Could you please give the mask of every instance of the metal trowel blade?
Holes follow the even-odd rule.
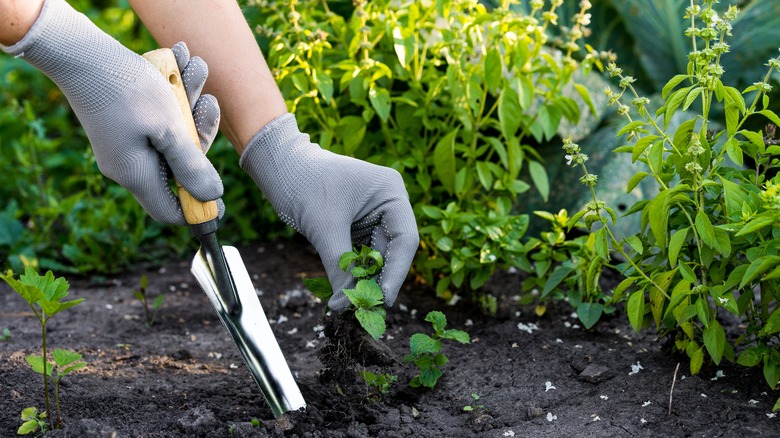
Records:
[[[219,292],[214,272],[205,256],[199,250],[193,260],[191,270],[212,304],[222,322],[231,336],[248,368],[261,389],[266,401],[276,417],[288,412],[305,408],[305,402],[273,333],[242,259],[237,249],[230,246],[222,246],[224,256],[235,284],[241,307],[239,312],[229,313],[229,307]]]

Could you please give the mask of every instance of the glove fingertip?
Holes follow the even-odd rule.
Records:
[[[184,70],[188,63],[190,58],[188,47],[184,41],[178,41],[171,49],[177,62],[178,67],[180,72]]]

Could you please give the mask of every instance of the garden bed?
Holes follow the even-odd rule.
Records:
[[[276,422],[212,308],[190,274],[187,261],[173,261],[162,268],[132,272],[100,280],[70,278],[72,298],[86,298],[84,303],[55,316],[49,324],[49,348],[66,348],[82,353],[89,366],[69,378],[62,392],[64,428],[46,436],[102,437],[253,436],[325,437],[572,436],[776,436],[778,419],[770,412],[778,394],[769,390],[759,368],[748,369],[725,361],[719,367],[706,367],[699,376],[689,376],[687,358],[678,360],[664,352],[652,330],[636,334],[621,311],[601,321],[592,332],[583,331],[569,309],[562,306],[539,318],[531,308],[518,307],[519,274],[503,273],[490,281],[487,288],[500,299],[496,318],[484,317],[465,301],[447,307],[427,289],[408,281],[388,316],[388,332],[383,340],[399,358],[408,352],[410,335],[431,330],[424,318],[429,310],[442,310],[448,318],[448,328],[464,329],[471,334],[472,344],[445,343],[443,351],[451,361],[443,367],[444,375],[432,391],[407,387],[416,368],[404,363],[389,369],[399,379],[382,401],[368,403],[362,379],[342,386],[322,382],[318,352],[325,340],[321,338],[323,306],[302,286],[301,277],[323,276],[320,260],[308,245],[295,241],[240,248],[267,315],[308,404],[307,410]],[[23,357],[40,351],[39,329],[25,302],[4,283],[0,287],[0,328],[9,327],[12,337],[0,343],[0,436],[13,436],[21,423],[19,413],[27,406],[43,407],[41,376],[33,373]],[[151,297],[163,292],[167,298],[153,327],[144,326],[142,304],[131,294],[146,274]],[[675,383],[670,412],[670,390]]]

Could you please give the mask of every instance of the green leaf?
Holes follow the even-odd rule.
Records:
[[[39,425],[37,420],[29,420],[25,422],[18,428],[17,433],[19,435],[24,435],[32,433],[39,429]]]
[[[780,365],[773,364],[771,361],[766,361],[764,365],[763,371],[765,379],[769,386],[774,390],[777,386],[779,380],[780,382]]]
[[[494,181],[492,173],[490,169],[490,164],[479,160],[476,164],[476,169],[478,178],[482,186],[486,190],[491,190],[493,185],[493,181]]]
[[[563,264],[556,267],[550,275],[545,283],[544,287],[541,293],[540,298],[544,298],[552,291],[575,269],[573,266],[567,264]]]
[[[715,237],[714,244],[714,249],[724,257],[730,256],[731,252],[731,239],[727,231],[720,228],[714,228]]]
[[[710,220],[708,216],[703,211],[699,210],[696,215],[695,219],[695,223],[696,229],[700,237],[705,244],[711,247],[715,246],[714,245],[715,239],[715,234]]]
[[[511,87],[504,87],[499,95],[498,110],[498,115],[501,132],[505,138],[514,138],[522,120],[523,114],[518,93]]]
[[[155,298],[153,302],[152,307],[155,311],[159,310],[162,306],[165,300],[165,296],[161,294]]]
[[[666,248],[669,213],[669,195],[670,189],[660,193],[644,207],[648,214],[651,231],[656,241],[656,246],[662,249]]]
[[[681,262],[679,265],[679,270],[683,278],[690,283],[696,283],[697,279],[696,275],[692,268],[688,266],[688,264]]]
[[[436,368],[422,370],[420,376],[420,382],[422,386],[429,388],[434,388],[438,380],[442,375],[442,371]]]
[[[383,122],[387,122],[390,115],[391,107],[391,99],[388,90],[372,85],[369,91],[369,99],[372,106]]]
[[[321,300],[326,303],[327,303],[333,294],[333,289],[327,277],[316,277],[314,278],[304,278],[303,282],[306,288],[314,295]]]
[[[644,249],[641,241],[638,237],[634,236],[630,236],[625,239],[625,240],[634,251],[640,255],[643,254]]]
[[[595,325],[598,321],[603,313],[604,308],[602,304],[598,303],[589,303],[585,302],[580,304],[577,308],[577,314],[579,319],[583,324],[586,329],[589,329]]]
[[[484,71],[485,69],[485,81],[488,88],[491,93],[495,93],[502,84],[503,83],[502,76],[503,66],[500,52],[497,48],[493,47],[488,52],[485,58]]]
[[[412,355],[415,356],[428,353],[438,353],[442,347],[441,341],[432,338],[426,334],[420,333],[415,333],[410,338],[410,350]]]
[[[632,176],[629,180],[628,184],[627,185],[626,193],[630,193],[644,178],[650,175],[649,173],[645,172],[638,172]]]
[[[434,170],[437,177],[449,194],[454,194],[455,190],[456,165],[455,152],[455,144],[459,130],[458,127],[439,140],[434,150],[433,157]]]
[[[740,236],[751,233],[755,232],[765,227],[773,225],[777,220],[775,217],[767,216],[760,216],[745,224],[734,236]]]
[[[724,194],[727,216],[733,220],[738,220],[741,215],[742,206],[747,198],[747,193],[740,185],[725,178],[721,177],[721,181],[723,188],[723,194]]]
[[[374,279],[362,279],[357,282],[355,289],[344,289],[343,292],[347,297],[357,308],[370,309],[377,306],[381,306],[383,302],[383,293],[381,288]]]
[[[529,161],[529,170],[531,178],[539,192],[545,203],[548,199],[550,190],[548,176],[544,166],[539,161]]]
[[[630,323],[635,332],[640,332],[643,326],[644,316],[645,310],[644,289],[642,289],[632,293],[627,304],[627,312]]]
[[[671,90],[672,90],[684,80],[690,76],[683,74],[677,74],[665,84],[662,90],[662,98],[666,99],[667,96]]]
[[[595,248],[596,252],[602,260],[609,262],[609,248],[607,235],[606,228],[600,228],[595,234]]]
[[[29,365],[32,367],[33,371],[39,374],[44,374],[44,362],[42,357],[37,355],[29,355],[25,357],[25,358]],[[50,363],[46,363],[46,376],[52,376],[53,365]]]
[[[719,364],[723,356],[726,341],[725,332],[721,325],[714,318],[709,325],[705,328],[703,336],[704,343],[710,356],[711,356],[716,365]]]
[[[61,368],[71,364],[81,359],[82,355],[76,352],[60,349],[56,349],[52,352],[52,356],[57,366]]]
[[[27,420],[32,420],[37,418],[38,416],[38,409],[35,407],[27,407],[22,410],[21,415],[21,419],[26,421]]]
[[[386,331],[385,316],[385,311],[381,308],[375,309],[359,308],[355,312],[355,316],[363,328],[375,339],[379,339]]]
[[[678,257],[682,247],[687,237],[688,232],[691,227],[686,227],[676,231],[671,237],[669,242],[668,255],[671,268],[672,267],[676,266]]]
[[[441,338],[446,339],[450,339],[461,343],[466,344],[470,343],[470,338],[469,334],[462,330],[450,329],[451,330],[446,330],[441,334]]]
[[[766,353],[766,347],[753,346],[744,350],[739,356],[736,362],[742,366],[751,367],[758,365]]]
[[[352,156],[363,141],[367,128],[366,123],[360,116],[345,116],[340,119],[336,128],[336,130],[338,137],[336,137],[342,141],[343,150],[343,154],[350,156]]]
[[[780,257],[776,256],[757,257],[748,267],[744,277],[740,283],[739,288],[740,289],[751,283],[771,268],[773,268],[779,264],[780,264]]]
[[[761,336],[773,335],[774,334],[780,332],[780,306],[774,310],[766,321],[764,326],[760,333]]]
[[[690,371],[691,375],[697,375],[701,370],[704,360],[704,347],[700,347],[691,355],[690,360]]]
[[[431,311],[425,316],[425,321],[426,321],[431,323],[436,333],[439,334],[443,332],[447,324],[446,317],[442,312],[438,311]]]

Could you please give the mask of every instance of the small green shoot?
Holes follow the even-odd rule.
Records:
[[[389,392],[390,388],[397,380],[397,376],[387,373],[375,373],[366,370],[359,372],[364,381],[367,385],[369,389],[368,393],[366,397],[369,402],[377,402],[382,400],[383,396]]]
[[[53,273],[49,271],[43,276],[39,275],[33,266],[27,266],[24,273],[17,280],[10,269],[6,274],[0,276],[6,282],[27,302],[41,326],[42,346],[42,352],[40,364],[41,371],[43,371],[45,362],[48,371],[49,364],[47,354],[47,337],[46,326],[51,317],[58,313],[81,303],[85,299],[77,299],[69,301],[63,301],[69,294],[68,290],[69,286],[68,282],[62,277],[55,278]],[[42,372],[43,378],[46,413],[45,418],[52,419],[48,384],[50,374]],[[62,422],[59,417],[55,427],[59,427]]]
[[[420,373],[412,379],[409,385],[413,387],[422,387],[433,388],[442,374],[441,367],[449,361],[446,355],[440,352],[443,346],[442,340],[447,339],[466,344],[470,342],[470,336],[463,330],[445,329],[447,323],[445,315],[439,311],[431,311],[426,316],[425,320],[431,323],[434,331],[431,336],[421,333],[413,334],[410,339],[410,346],[411,354],[404,356],[404,363],[413,363],[419,369]]]
[[[152,327],[154,323],[158,313],[164,302],[165,298],[163,294],[158,294],[151,303],[151,310],[150,307],[150,301],[147,293],[148,279],[146,275],[142,275],[141,280],[141,285],[139,290],[133,290],[132,292],[135,297],[143,304],[145,317],[145,325],[148,327]]]
[[[39,431],[42,436],[46,431],[46,412],[38,412],[38,409],[34,407],[29,407],[22,410],[21,418],[24,423],[18,428],[17,433],[19,435],[25,435]]]
[[[386,331],[386,326],[385,322],[386,312],[383,306],[384,295],[380,286],[372,277],[381,271],[384,261],[380,252],[367,246],[363,245],[359,252],[357,249],[343,253],[339,261],[339,267],[346,272],[350,272],[353,277],[357,279],[356,289],[344,289],[343,292],[353,305],[356,318],[364,329],[375,339],[379,339]],[[333,294],[332,286],[326,277],[304,279],[304,285],[316,296],[326,303]]]
[[[58,424],[62,424],[59,390],[62,378],[80,369],[86,367],[86,363],[82,360],[82,355],[76,352],[60,349],[56,349],[51,353],[55,363],[45,362],[42,356],[34,355],[30,355],[26,356],[26,360],[35,372],[39,374],[45,374],[55,386],[55,403],[57,411]],[[46,363],[45,372],[44,369],[44,363]]]
[[[463,407],[463,411],[472,413],[476,416],[478,416],[485,412],[486,409],[484,405],[478,403],[480,399],[479,395],[473,392],[470,396],[472,400],[470,404]]]
[[[10,329],[6,327],[2,330],[2,334],[0,334],[0,341],[5,341],[11,338],[11,333]]]

